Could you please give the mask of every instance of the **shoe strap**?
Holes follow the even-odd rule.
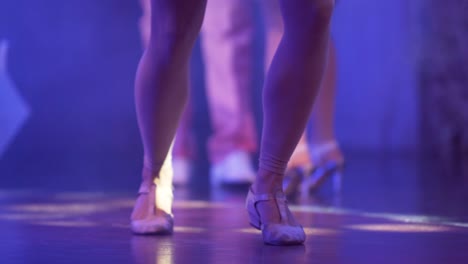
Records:
[[[287,203],[287,199],[285,194],[281,192],[278,192],[274,194],[254,194],[252,190],[249,191],[252,193],[254,207],[255,207],[256,210],[256,205],[258,202],[265,201],[271,201],[271,200],[275,201],[275,203],[277,207],[280,214],[282,224],[283,223],[287,223],[288,217],[289,219]]]
[[[338,145],[336,141],[334,140],[332,140],[312,147],[311,150],[312,159],[313,158],[319,158],[328,153],[338,148]]]
[[[331,140],[331,141],[317,145],[311,147],[311,151],[310,152],[312,161],[314,164],[314,166],[323,166],[324,161],[325,163],[330,162],[336,164],[337,166],[341,166],[345,163],[342,157],[338,158],[332,158],[330,161],[324,160],[324,157],[331,153],[336,151],[340,152],[339,146],[337,142],[335,140]]]
[[[153,181],[151,180],[143,180],[139,187],[138,194],[148,194],[150,191],[151,187],[155,185]]]
[[[278,192],[274,194],[256,194],[251,190],[250,190],[252,194],[254,204],[255,203],[257,203],[261,201],[279,200],[282,201],[282,200],[286,201],[286,197],[284,193],[280,192]]]

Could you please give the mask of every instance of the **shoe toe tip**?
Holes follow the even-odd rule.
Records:
[[[306,235],[301,227],[291,226],[271,225],[264,228],[263,232],[263,238],[265,243],[273,245],[297,245],[305,243]]]
[[[150,234],[159,235],[172,234],[173,232],[173,225],[171,222],[167,221],[161,221],[157,219],[145,219],[141,220],[136,220],[131,222],[131,230],[134,234],[139,235],[152,235]]]

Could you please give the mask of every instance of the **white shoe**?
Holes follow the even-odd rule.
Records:
[[[249,154],[244,151],[234,151],[219,163],[213,164],[210,170],[211,184],[215,186],[222,184],[250,184],[254,181],[256,174],[252,166]]]
[[[174,185],[179,186],[187,185],[189,181],[189,177],[191,173],[191,165],[189,160],[185,158],[173,158],[172,162],[174,175],[173,173],[173,183]]]

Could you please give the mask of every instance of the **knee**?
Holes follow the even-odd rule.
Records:
[[[312,14],[311,19],[312,19],[319,22],[329,23],[332,17],[334,9],[335,4],[335,0],[312,0],[313,4],[311,9],[313,13]]]
[[[172,55],[189,53],[193,46],[200,30],[202,19],[202,15],[198,14],[158,14],[159,17],[152,18],[151,25],[151,30],[148,48],[159,53],[163,53],[170,56]]]
[[[284,31],[284,27],[283,20],[281,16],[281,14],[270,14],[266,17],[265,22],[265,27],[267,32],[270,33],[274,34],[278,34],[282,35]]]
[[[161,27],[161,25],[155,26],[152,28],[159,27],[151,30],[149,46],[159,51],[166,53],[180,52],[187,49],[190,49],[196,39],[198,32],[199,28],[192,25],[187,24],[183,23],[174,23],[174,24]]]
[[[298,30],[302,30],[306,31],[315,30],[322,28],[328,28],[331,20],[334,8],[335,0],[302,0],[296,2],[296,5],[291,4],[283,4],[283,14],[286,28]]]

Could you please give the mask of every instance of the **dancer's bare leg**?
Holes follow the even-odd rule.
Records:
[[[334,4],[334,0],[281,0],[281,8],[284,21],[284,34],[267,75],[263,98],[264,121],[261,145],[259,173],[248,198],[248,205],[249,213],[257,213],[260,219],[259,223],[264,227],[272,226],[263,230],[264,240],[285,240],[296,242],[301,242],[301,233],[298,229],[294,219],[287,208],[287,204],[281,204],[275,199],[259,200],[262,194],[276,194],[282,192],[282,181],[287,164],[307,124],[314,100],[318,92],[321,83],[326,61],[329,38],[330,22]],[[288,237],[288,233],[295,233]],[[292,232],[291,226],[295,227]],[[282,239],[282,235],[287,237]]]
[[[312,155],[313,162],[319,166],[328,161],[333,161],[339,163],[343,163],[343,155],[336,141],[334,121],[335,113],[336,81],[336,71],[337,67],[336,50],[333,42],[331,42],[329,48],[328,62],[321,88],[314,106],[309,123],[310,128],[308,140]]]
[[[206,0],[151,0],[151,32],[148,46],[143,55],[138,68],[135,86],[135,94],[138,122],[143,143],[144,151],[143,177],[139,195],[132,215],[132,228],[138,233],[154,233],[160,221],[154,221],[157,215],[171,215],[171,204],[164,205],[157,202],[158,211],[154,207],[154,196],[156,192],[156,198],[172,195],[172,170],[168,154],[188,95],[189,59],[192,49],[202,23]],[[136,221],[139,225],[133,225]],[[155,181],[157,185],[157,193],[156,190]]]
[[[281,180],[288,161],[305,128],[312,109],[312,105],[320,87],[324,70],[329,39],[329,27],[334,1],[330,0],[281,0],[281,6],[285,24],[284,36],[274,58],[266,80],[264,95],[264,122],[260,161],[260,170],[253,189],[259,193],[270,193],[281,189]]]
[[[271,64],[274,55],[279,45],[284,32],[284,25],[279,4],[279,0],[261,0],[261,6],[265,23],[266,38],[265,45],[265,53],[264,70],[267,72]],[[303,133],[294,151],[288,164],[288,168],[294,168],[301,167],[306,171],[310,171],[312,168],[311,159],[309,153],[307,138],[305,133]]]
[[[172,162],[174,174],[173,181],[175,185],[185,185],[188,183],[191,169],[190,168],[190,160],[194,159],[195,151],[195,144],[191,130],[192,114],[193,106],[189,97],[186,108],[182,115],[176,135],[172,152],[173,158]],[[140,0],[140,4],[142,11],[142,16],[140,17],[139,24],[141,40],[143,48],[146,49],[150,41],[151,27],[151,0]]]
[[[336,141],[334,130],[334,117],[336,86],[336,73],[337,63],[335,47],[333,41],[330,41],[327,64],[321,88],[317,96],[309,123],[309,135],[303,134],[288,164],[288,168],[300,168],[306,173],[311,171],[312,167],[311,159],[316,166],[321,166],[328,161],[333,161],[339,164],[343,163],[343,156],[339,147]],[[284,28],[278,1],[262,0],[262,9],[264,14],[266,29],[265,68],[268,68],[283,34]]]

